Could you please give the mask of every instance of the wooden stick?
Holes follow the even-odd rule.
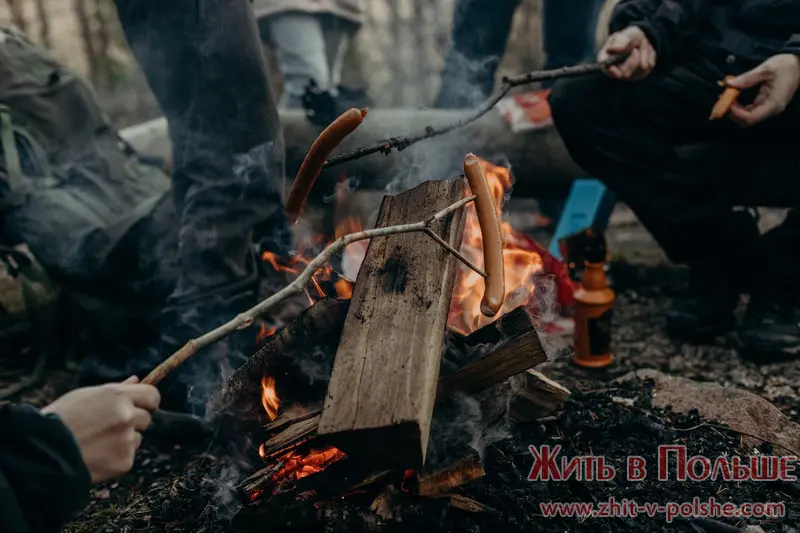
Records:
[[[141,381],[145,384],[156,385],[170,373],[193,356],[200,350],[252,325],[254,320],[295,294],[302,292],[308,284],[313,274],[339,252],[354,242],[391,235],[416,232],[427,233],[432,224],[441,220],[475,200],[476,196],[472,195],[455,202],[427,219],[420,222],[372,229],[342,236],[329,245],[309,263],[293,282],[247,311],[240,314],[225,324],[197,338],[189,340],[186,344],[159,365]],[[485,273],[475,270],[481,275],[485,277]],[[467,262],[467,266],[474,267],[471,263]]]
[[[479,119],[497,104],[512,88],[541,81],[580,76],[598,72],[609,66],[623,61],[628,55],[614,57],[609,61],[602,63],[598,62],[560,68],[551,70],[535,71],[515,76],[504,78],[500,87],[486,100],[454,122],[437,126],[428,126],[422,130],[404,136],[394,137],[361,147],[328,159],[322,168],[328,168],[376,153],[382,153],[388,155],[394,149],[401,151],[420,141],[448,133],[452,131],[463,127]]]
[[[474,457],[465,457],[455,462],[436,472],[423,476],[419,477],[417,493],[423,496],[429,496],[446,493],[453,489],[461,486],[485,475],[483,467],[478,459]]]

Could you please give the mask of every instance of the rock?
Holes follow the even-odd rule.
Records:
[[[653,407],[664,409],[671,408],[674,412],[685,413],[695,409],[706,420],[725,424],[735,431],[742,434],[743,447],[750,448],[763,442],[773,443],[775,454],[800,456],[800,424],[793,422],[783,415],[778,408],[760,396],[737,388],[727,387],[714,383],[702,383],[679,377],[669,376],[655,370],[645,369],[632,372],[618,379],[618,381],[641,380],[653,380],[655,385],[652,402]]]

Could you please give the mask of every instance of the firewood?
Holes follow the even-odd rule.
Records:
[[[446,493],[469,482],[484,476],[485,472],[479,460],[474,457],[467,457],[457,461],[438,471],[419,478],[418,483],[417,494],[425,496],[429,496]]]
[[[568,389],[537,371],[531,369],[526,372],[523,386],[515,392],[510,403],[509,414],[512,419],[523,422],[535,420],[549,415],[561,407],[571,394]]]
[[[283,467],[284,463],[280,461],[277,461],[256,472],[241,482],[236,488],[249,499],[255,499],[272,481],[272,477]]]
[[[445,376],[440,379],[438,397],[447,397],[456,391],[467,393],[483,390],[534,367],[546,361],[547,357],[536,331],[532,330],[521,335],[511,338],[504,342],[490,354],[477,360],[454,372]]]
[[[321,406],[319,406],[301,410],[290,411],[282,414],[273,421],[267,424],[264,428],[267,434],[280,431],[294,424],[305,421],[318,415],[321,413]]]
[[[293,424],[283,431],[272,437],[264,443],[263,450],[263,457],[272,457],[280,453],[286,452],[300,444],[307,441],[316,435],[320,417],[321,416],[317,415],[313,417]]]
[[[288,380],[299,380],[305,377],[300,364],[301,359],[311,353],[320,354],[317,363],[321,366],[330,368],[350,302],[325,297],[300,314],[296,319],[274,335],[268,337],[262,348],[231,376],[218,409],[234,421],[249,420],[263,421],[265,417],[261,402],[261,379],[266,374],[277,376],[279,389]],[[308,403],[321,400],[326,384],[321,382],[316,388],[307,385],[297,386],[288,382],[284,389],[303,392],[310,396]],[[326,373],[322,367],[320,373]]]
[[[440,497],[448,499],[451,507],[460,510],[473,513],[482,513],[493,510],[487,506],[481,503],[462,495],[456,494],[447,494]]]
[[[361,267],[342,334],[320,420],[319,435],[328,437],[334,445],[361,460],[388,467],[418,468],[424,463],[437,387],[442,346],[458,260],[434,241],[411,234],[372,239]],[[427,218],[464,196],[464,183],[460,181],[429,181],[397,196],[385,198],[375,227],[384,227]],[[434,224],[433,230],[455,249],[460,246],[464,225],[463,209]]]

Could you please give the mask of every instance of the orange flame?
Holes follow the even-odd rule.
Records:
[[[262,404],[270,421],[277,419],[280,402],[277,394],[275,378],[266,374],[262,379]]]
[[[275,334],[277,328],[273,326],[268,326],[263,321],[260,326],[259,332],[257,334],[257,343],[260,344],[264,342],[267,338]]]

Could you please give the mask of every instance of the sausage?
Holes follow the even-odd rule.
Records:
[[[738,89],[727,86],[727,82],[734,78],[734,76],[726,76],[723,82],[719,83],[725,88],[712,110],[709,119],[710,121],[721,119],[728,113],[730,109],[737,101],[741,91]]]
[[[481,311],[485,316],[492,317],[498,313],[503,305],[505,296],[504,277],[503,245],[498,214],[480,160],[474,155],[470,153],[464,158],[464,171],[472,193],[476,196],[475,205],[483,241],[484,267],[486,274],[484,294],[481,303]]]
[[[320,133],[308,152],[299,170],[293,183],[287,199],[286,210],[290,223],[294,224],[299,217],[309,193],[320,173],[326,160],[332,151],[351,133],[360,125],[368,112],[367,108],[360,109],[352,108],[341,115],[332,123]]]

